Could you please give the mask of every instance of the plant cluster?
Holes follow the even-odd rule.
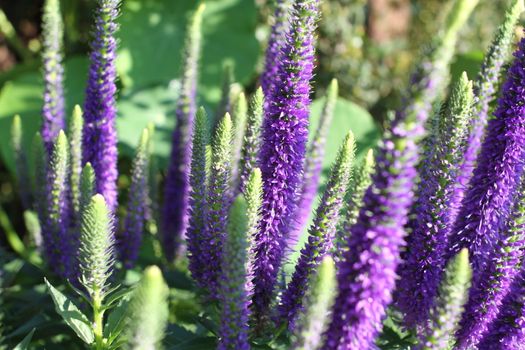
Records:
[[[15,349],[29,349],[41,346],[74,349],[84,346],[98,350],[121,349],[204,349],[235,350],[260,349],[328,350],[373,349],[522,349],[525,342],[525,272],[523,265],[525,206],[525,38],[520,42],[508,71],[502,70],[511,50],[516,22],[525,8],[524,0],[514,0],[488,51],[478,76],[471,82],[465,72],[457,81],[449,82],[449,69],[460,30],[476,6],[478,0],[455,0],[442,27],[416,65],[401,106],[390,118],[381,142],[362,159],[355,157],[356,139],[350,131],[341,145],[310,225],[308,220],[318,191],[327,136],[339,90],[336,79],[329,85],[320,123],[309,138],[309,122],[320,0],[277,0],[260,87],[249,99],[231,76],[231,67],[227,66],[221,103],[213,118],[197,101],[202,36],[201,27],[205,5],[198,6],[188,21],[169,165],[162,187],[163,201],[158,201],[158,171],[153,153],[153,125],[142,132],[132,164],[127,204],[119,206],[115,96],[117,91],[115,63],[120,0],[97,0],[84,107],[76,106],[68,122],[64,108],[62,24],[58,0],[46,0],[44,11],[44,100],[41,131],[34,136],[32,150],[23,147],[21,117],[13,118],[12,146],[16,161],[16,178],[32,243],[25,244],[12,228],[5,233],[12,250],[45,275],[45,287],[66,327],[51,337],[29,323],[9,334],[9,317],[0,310],[0,347],[8,347],[20,333],[29,333]],[[164,257],[145,269],[133,284],[125,276],[136,269],[147,240],[154,241]],[[186,273],[192,277],[192,306],[187,308],[174,290]],[[305,227],[307,239],[290,274],[286,269],[293,247]],[[15,267],[6,262],[0,272],[0,287],[7,286]],[[145,235],[148,223],[159,221],[159,238]],[[18,287],[0,288],[0,304]],[[0,259],[16,262],[2,247]],[[491,105],[499,94],[496,108],[491,117]],[[10,221],[2,214],[2,227]]]

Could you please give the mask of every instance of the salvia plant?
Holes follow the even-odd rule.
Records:
[[[452,0],[443,25],[422,52],[398,110],[390,114],[377,147],[362,150],[359,137],[348,130],[320,192],[326,147],[338,99],[338,80],[330,82],[316,128],[310,128],[317,24],[321,16],[321,0],[277,0],[259,86],[246,88],[234,80],[235,64],[226,62],[218,108],[199,107],[199,78],[202,46],[207,7],[197,3],[187,22],[171,141],[171,151],[165,172],[155,158],[155,127],[150,125],[142,131],[126,177],[117,165],[117,56],[120,0],[96,0],[84,105],[74,107],[68,119],[64,91],[63,22],[58,0],[46,0],[43,9],[43,98],[41,130],[35,135],[25,135],[22,116],[13,117],[11,146],[16,184],[23,210],[20,220],[29,234],[22,240],[1,206],[0,223],[10,250],[0,245],[0,349],[201,349],[238,350],[258,349],[329,350],[403,349],[519,350],[525,348],[525,269],[523,263],[525,243],[525,38],[511,57],[516,23],[525,8],[524,0],[512,0],[476,77],[451,78],[450,68],[461,29],[476,6],[478,0]],[[37,276],[41,282],[27,290],[13,282],[20,271]],[[31,301],[42,303],[43,314],[34,316]],[[22,140],[33,138],[30,148]]]

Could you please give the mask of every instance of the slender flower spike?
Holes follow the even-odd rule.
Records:
[[[261,217],[261,211],[263,192],[262,174],[259,168],[254,168],[249,176],[246,188],[243,194],[246,199],[247,207],[246,211],[247,221],[247,231],[246,235],[249,247],[248,249],[247,264],[247,291],[250,298],[253,293],[254,252],[256,247],[255,236],[258,232],[258,228]]]
[[[272,299],[280,265],[284,254],[286,239],[296,207],[297,194],[300,190],[306,145],[308,137],[308,120],[310,100],[310,82],[312,78],[314,63],[314,49],[316,24],[319,14],[319,0],[298,0],[294,4],[290,17],[291,21],[290,28],[282,49],[282,64],[275,76],[276,84],[275,91],[269,96],[267,101],[269,108],[264,120],[262,134],[263,146],[261,150],[260,161],[264,184],[264,194],[260,230],[256,237],[257,245],[255,253],[256,264],[254,273],[255,277],[254,309],[256,317],[261,323],[266,321],[266,317],[260,317],[268,312],[268,307]]]
[[[247,224],[247,206],[246,201],[242,195],[239,195],[233,203],[229,213],[228,232],[223,247],[221,277],[219,283],[218,297],[221,307],[221,324],[219,334],[219,341],[218,350],[247,350],[251,348],[248,341],[248,322],[249,318],[248,297],[248,293],[246,289],[248,242],[246,235],[248,227]]]
[[[128,312],[127,335],[127,343],[124,349],[133,350],[160,349],[162,340],[163,339],[168,320],[168,288],[163,279],[161,270],[155,266],[150,266],[145,270],[141,280],[133,293]]]
[[[11,130],[11,144],[15,160],[15,165],[16,177],[18,188],[24,209],[30,209],[32,206],[32,194],[29,186],[26,186],[29,182],[28,163],[27,156],[22,143],[23,133],[22,124],[20,116],[16,115],[13,120]]]
[[[117,42],[115,35],[118,28],[116,21],[119,11],[120,0],[97,0],[97,6],[95,16],[95,26],[91,45],[90,64],[84,108],[84,118],[85,122],[82,146],[84,164],[90,162],[95,170],[96,178],[97,192],[103,195],[111,211],[115,211],[117,204],[117,136],[115,124],[116,120],[116,103],[115,99],[116,89],[116,69],[115,65]]]
[[[236,97],[232,113],[232,120],[234,129],[233,152],[233,164],[232,185],[236,190],[239,186],[240,180],[240,165],[241,153],[243,146],[245,131],[246,131],[248,106],[244,92],[241,91]]]
[[[70,245],[74,242],[68,234],[70,209],[68,200],[69,186],[69,151],[67,138],[62,130],[57,137],[50,161],[49,170],[47,181],[47,190],[46,199],[47,208],[45,213],[46,217],[40,218],[44,224],[44,239],[45,249],[47,254],[49,266],[62,277],[69,278],[73,278],[74,262],[72,258],[75,249]]]
[[[486,127],[489,113],[489,105],[495,97],[503,67],[510,53],[510,48],[513,43],[516,23],[519,19],[521,14],[525,9],[525,4],[523,0],[514,0],[507,12],[503,24],[500,26],[486,55],[480,71],[474,83],[474,90],[477,100],[473,108],[472,117],[469,129],[469,136],[460,175],[458,179],[459,185],[456,189],[454,208],[459,206],[463,198],[473,171],[475,167],[475,162],[480,150],[482,141]]]
[[[207,236],[204,240],[206,243],[206,249],[201,251],[205,263],[203,267],[204,279],[209,292],[212,294],[217,290],[217,284],[221,266],[217,262],[221,261],[222,251],[222,243],[226,235],[227,229],[227,220],[229,208],[231,202],[230,183],[232,168],[232,155],[233,127],[230,115],[226,114],[223,119],[219,122],[213,142],[212,147],[210,180],[207,195],[207,206],[208,204],[206,227],[203,233]]]
[[[69,136],[70,148],[70,171],[71,193],[71,197],[72,205],[76,218],[79,218],[80,212],[80,183],[82,168],[82,140],[83,120],[81,106],[75,105],[70,125],[70,132]]]
[[[221,93],[221,98],[215,117],[213,124],[213,130],[215,130],[217,125],[226,113],[232,113],[232,103],[231,94],[232,86],[234,83],[234,67],[232,61],[226,61],[223,67],[223,79]]]
[[[194,280],[203,288],[207,285],[203,279],[203,273],[207,268],[204,253],[200,249],[205,246],[208,237],[205,232],[206,228],[207,206],[206,194],[207,172],[207,158],[206,151],[208,139],[208,124],[207,115],[205,110],[202,106],[197,112],[195,121],[193,141],[193,147],[190,177],[189,181],[191,189],[190,194],[189,217],[189,223],[187,233],[187,246],[189,258],[189,269]]]
[[[500,239],[490,256],[486,267],[475,285],[470,290],[469,302],[466,306],[461,322],[461,327],[457,334],[456,349],[463,350],[474,348],[486,333],[490,325],[502,310],[502,302],[509,292],[513,281],[519,273],[525,244],[525,181],[522,180],[521,188],[515,199],[515,203],[508,221],[505,236]]]
[[[132,169],[131,183],[129,193],[127,213],[124,224],[124,229],[119,246],[120,259],[124,264],[126,268],[132,268],[134,265],[139,253],[146,220],[146,211],[148,192],[149,161],[150,159],[149,130],[145,129],[142,134],[140,139],[135,158],[133,162]]]
[[[258,165],[257,163],[260,145],[260,138],[261,126],[263,118],[263,112],[264,96],[261,88],[259,87],[251,99],[248,114],[248,118],[246,124],[246,129],[244,135],[244,141],[241,154],[240,165],[239,165],[241,174],[239,188],[242,193],[245,189],[245,186],[251,173]]]
[[[340,149],[324,193],[316,213],[314,221],[308,232],[308,241],[302,251],[291,280],[281,299],[281,304],[279,309],[281,321],[289,324],[289,328],[293,329],[295,320],[299,311],[304,305],[302,304],[309,282],[325,255],[332,250],[335,236],[335,232],[347,187],[350,180],[355,151],[355,143],[353,135],[350,131]]]
[[[86,164],[82,170],[79,188],[80,195],[79,204],[80,213],[82,213],[91,200],[91,199],[95,194],[95,175],[94,170],[90,163],[86,163]]]
[[[285,35],[288,29],[289,10],[292,0],[277,0],[274,15],[274,23],[271,29],[265,55],[265,64],[263,73],[261,75],[260,81],[263,92],[265,96],[270,96],[273,92],[274,86],[279,69],[280,58],[285,40],[286,42]]]
[[[363,199],[365,192],[371,184],[371,175],[375,166],[373,150],[370,149],[359,166],[353,170],[353,175],[346,193],[343,209],[340,215],[340,219],[336,233],[336,242],[333,253],[335,262],[339,262],[348,248],[346,244],[348,239],[348,233],[350,232],[351,228],[357,221],[358,215],[363,203]]]
[[[114,253],[113,220],[112,215],[108,208],[102,195],[98,194],[91,198],[90,202],[85,208],[82,214],[81,226],[80,245],[78,257],[81,275],[80,280],[92,298],[102,295],[106,292],[108,285],[108,280],[111,274],[114,263]]]
[[[473,282],[477,280],[487,260],[486,256],[501,234],[500,230],[508,216],[511,204],[523,170],[523,158],[525,154],[525,94],[522,87],[525,83],[525,39],[521,39],[514,62],[507,74],[507,80],[503,86],[502,94],[493,118],[489,121],[487,132],[478,161],[478,165],[474,172],[460,210],[457,221],[450,238],[449,257],[464,247],[468,248],[471,254],[474,273]]]
[[[430,326],[427,332],[420,338],[420,342],[416,349],[427,350],[446,350],[450,348],[450,344],[460,319],[463,310],[463,306],[467,300],[472,272],[469,262],[467,249],[463,249],[459,254],[448,263],[440,287],[437,299],[430,313]]]
[[[378,149],[376,171],[372,178],[372,184],[366,192],[357,222],[351,229],[348,245],[349,249],[339,265],[338,281],[339,289],[333,310],[332,321],[326,334],[327,339],[322,350],[370,349],[378,332],[387,306],[391,301],[396,279],[396,270],[400,261],[400,248],[404,244],[405,228],[409,211],[414,199],[413,188],[416,177],[416,165],[418,161],[418,152],[416,144],[424,135],[424,127],[433,101],[440,90],[442,76],[446,76],[457,33],[477,2],[468,0],[457,0],[448,18],[445,32],[439,37],[429,58],[424,59],[420,68],[425,74],[415,74],[415,84],[410,89],[406,106],[396,114],[391,126],[386,131],[384,140]]]
[[[521,271],[512,285],[511,290],[500,307],[501,311],[496,321],[492,323],[488,333],[478,345],[478,349],[505,350],[522,350],[525,343],[525,269],[522,267]]]
[[[164,189],[165,198],[162,210],[162,230],[164,252],[169,262],[173,260],[186,230],[188,222],[189,186],[189,176],[191,164],[192,142],[194,121],[196,110],[198,71],[198,64],[200,56],[201,40],[201,25],[204,6],[202,3],[192,16],[188,24],[182,68],[181,89],[175,114],[177,123],[172,136],[172,147],[168,172]]]
[[[305,309],[300,314],[298,318],[298,325],[294,333],[291,350],[318,350],[322,344],[322,335],[329,321],[329,313],[335,297],[336,286],[336,272],[334,260],[329,256],[325,256],[320,264],[318,275],[311,275],[310,288],[304,300]]]
[[[55,138],[57,137],[60,130],[64,130],[66,126],[65,117],[64,87],[63,46],[63,22],[61,16],[59,0],[46,0],[44,5],[43,14],[42,34],[43,42],[42,58],[43,62],[44,93],[43,98],[44,102],[42,110],[43,122],[42,121],[41,133],[48,150],[51,152]]]
[[[417,199],[412,211],[413,217],[409,223],[412,232],[409,240],[410,248],[405,257],[405,261],[399,269],[400,273],[400,280],[398,284],[399,296],[397,302],[399,309],[405,314],[404,321],[407,327],[423,326],[424,322],[428,319],[428,313],[438,290],[442,272],[445,267],[444,257],[447,246],[447,240],[454,223],[450,213],[454,210],[452,204],[464,150],[464,141],[467,131],[473,99],[472,83],[464,73],[455,85],[447,104],[435,117],[433,135],[427,143],[425,153],[419,169],[420,177],[420,184],[416,193]]]
[[[318,192],[319,182],[323,164],[326,140],[333,116],[338,94],[338,84],[334,78],[328,88],[326,99],[321,115],[319,123],[308,148],[304,166],[304,171],[301,190],[296,213],[295,226],[288,239],[288,246],[292,247],[296,244],[303,229],[310,216],[313,202]]]

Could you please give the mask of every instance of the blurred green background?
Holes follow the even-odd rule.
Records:
[[[317,66],[313,92],[312,127],[316,125],[325,88],[333,77],[339,79],[341,97],[337,104],[335,120],[331,130],[325,163],[329,165],[335,156],[335,150],[350,127],[356,135],[360,154],[377,142],[386,113],[398,105],[400,94],[406,85],[412,65],[441,24],[450,0],[323,0],[319,32]],[[161,165],[165,166],[170,147],[170,134],[174,124],[173,108],[177,97],[182,45],[188,13],[198,5],[196,0],[124,0],[120,18],[118,69],[118,99],[120,152],[124,163],[132,154],[141,129],[151,120],[158,128],[155,150]],[[0,144],[0,194],[11,194],[7,169],[13,167],[9,142],[9,127],[14,114],[22,115],[27,144],[39,127],[43,88],[40,70],[41,28],[41,11],[43,0],[0,0]],[[273,0],[208,0],[203,23],[204,41],[199,88],[199,102],[212,113],[220,94],[223,65],[228,61],[234,63],[236,80],[250,93],[255,89],[273,13]],[[95,0],[62,0],[62,9],[65,23],[66,81],[68,113],[76,103],[82,104],[88,64],[87,57],[92,12]],[[456,77],[464,69],[473,77],[497,25],[502,21],[507,0],[481,0],[462,35],[452,70]]]

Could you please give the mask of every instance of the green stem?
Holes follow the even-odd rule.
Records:
[[[93,330],[95,338],[95,344],[94,350],[105,350],[105,345],[103,331],[103,321],[104,311],[102,307],[102,298],[100,290],[95,290],[93,296]]]

